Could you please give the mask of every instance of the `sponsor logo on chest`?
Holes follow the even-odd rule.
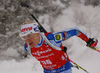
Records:
[[[44,54],[52,51],[50,48],[46,49],[48,50],[38,51],[31,53],[34,55],[36,55],[41,56],[39,55]]]

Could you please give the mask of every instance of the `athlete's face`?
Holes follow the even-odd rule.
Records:
[[[25,41],[31,48],[36,46],[36,44],[37,46],[40,41],[40,34],[38,33],[33,33],[35,34],[32,33],[30,34],[29,34],[23,37],[24,39],[25,37]]]

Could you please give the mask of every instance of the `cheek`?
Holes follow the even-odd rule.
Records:
[[[25,40],[26,43],[29,43],[34,41],[34,38],[29,39]]]
[[[32,38],[31,37],[31,41],[36,42],[36,37]]]

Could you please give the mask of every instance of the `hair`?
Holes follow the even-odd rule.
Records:
[[[37,23],[36,22],[32,20],[28,20],[24,22],[23,21],[22,25],[33,23]]]

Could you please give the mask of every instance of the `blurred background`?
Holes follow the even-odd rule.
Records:
[[[78,28],[84,32],[90,37],[97,38],[99,41],[100,39],[100,32],[99,34],[100,28],[100,0],[0,0],[0,61],[10,61],[14,60],[17,61],[21,61],[26,59],[28,54],[24,49],[24,41],[19,37],[20,27],[23,22],[30,19],[33,20],[29,14],[25,9],[20,6],[20,2],[27,2],[30,6],[30,7],[29,11],[35,15],[35,16],[38,20],[44,27],[48,32],[56,32],[64,30],[68,28],[78,27],[76,28]],[[95,55],[99,54],[90,49],[87,50],[86,43],[76,37],[72,38],[67,41],[63,42],[64,46],[66,46],[69,48],[68,51],[69,57],[78,62],[77,59],[81,60],[81,64],[83,63],[82,59],[86,60],[88,58],[92,58],[91,54],[97,56]],[[99,73],[96,69],[97,72],[94,73]],[[100,47],[99,45],[96,47]],[[99,58],[94,57],[97,59]],[[100,42],[97,43],[100,44]],[[100,59],[99,60],[100,62]]]

